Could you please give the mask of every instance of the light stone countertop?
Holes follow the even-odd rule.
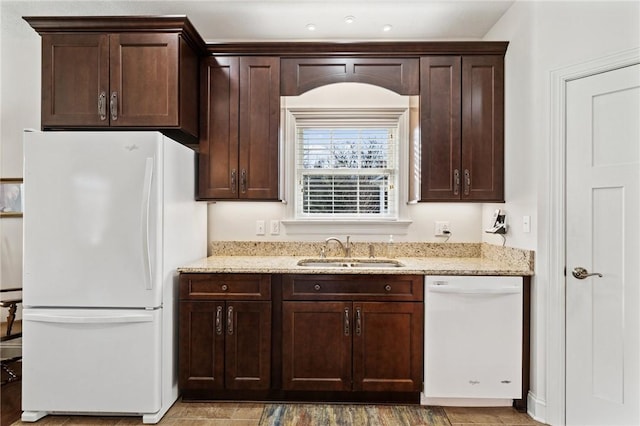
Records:
[[[316,267],[298,266],[297,261],[311,257],[287,256],[211,256],[186,266],[179,268],[180,273],[234,273],[309,274],[409,274],[432,275],[486,275],[509,276],[529,276],[533,274],[531,270],[509,263],[478,257],[465,258],[433,257],[400,257],[394,258],[406,266],[400,267],[384,267],[370,268],[365,266],[359,267]],[[344,258],[330,258],[326,260],[344,261]]]
[[[305,259],[318,259],[317,245],[309,245],[302,243],[222,242],[212,243],[210,251],[213,255],[177,269],[181,273],[235,273],[306,274],[409,274],[432,275],[484,275],[507,276],[532,276],[534,269],[534,255],[532,251],[496,246],[484,243],[439,244],[425,243],[400,243],[394,246],[397,256],[393,256],[394,260],[400,261],[404,266],[400,267],[325,267],[297,266],[298,261]],[[359,243],[354,248],[354,257],[350,259],[368,258],[365,254],[368,243]],[[349,261],[336,252],[328,252],[326,261]],[[384,260],[384,256],[376,256],[376,260]]]

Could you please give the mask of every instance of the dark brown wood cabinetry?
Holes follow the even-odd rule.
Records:
[[[41,124],[43,129],[147,129],[160,130],[185,143],[195,143],[198,135],[198,37],[186,18],[174,17],[160,17],[144,21],[140,18],[70,17],[59,18],[31,17],[26,19],[42,36],[42,93]]]
[[[220,398],[283,399],[304,400],[313,399],[338,400],[417,401],[418,393],[422,390],[424,317],[423,308],[423,277],[411,275],[307,275],[229,274],[188,273],[180,275],[179,357],[179,387],[185,399]]]
[[[204,60],[201,68],[202,112],[200,150],[199,199],[231,199],[278,200],[278,153],[280,86],[279,57],[211,57]]]
[[[299,95],[311,89],[329,84],[344,82],[357,82],[377,85],[404,95],[417,95],[419,91],[419,58],[392,58],[326,57],[324,58],[282,58],[281,63],[281,95],[286,96]]]
[[[179,386],[185,398],[194,398],[202,391],[223,390],[268,390],[271,382],[271,284],[269,275],[249,274],[182,274],[180,278],[179,363]]]
[[[422,390],[423,318],[422,277],[398,275],[391,276],[367,275],[334,276],[330,275],[288,275],[283,277],[282,337],[283,343],[282,356],[283,388],[287,390],[312,391],[417,392]]]
[[[503,100],[504,94],[503,57],[498,55],[431,56],[421,58],[421,92],[420,96],[422,148],[421,187],[421,201],[504,201],[504,181]]]

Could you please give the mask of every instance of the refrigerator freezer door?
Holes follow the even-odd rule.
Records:
[[[162,236],[161,220],[162,184],[162,135],[155,132],[25,132],[24,155],[25,159],[24,266],[23,298],[25,306],[60,307],[156,307],[161,305],[162,297],[159,248]]]
[[[160,365],[161,341],[160,333],[161,310],[112,310],[30,309],[26,308],[23,312],[24,335],[30,337],[23,345],[23,364],[28,367],[23,370],[22,406],[25,420],[33,413],[43,414],[58,412],[85,413],[120,413],[131,414],[154,413],[161,409]]]

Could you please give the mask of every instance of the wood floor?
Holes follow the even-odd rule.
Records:
[[[159,424],[173,426],[181,425],[190,426],[259,426],[265,404],[257,403],[241,403],[185,402],[177,401]],[[450,424],[454,426],[540,426],[543,424],[535,421],[525,414],[508,407],[490,408],[472,408],[446,407],[445,411]],[[63,425],[67,426],[90,425],[111,426],[142,425],[141,417],[95,417],[73,416],[47,416],[35,424],[22,422],[18,420],[7,425]],[[304,422],[303,426],[330,426]],[[370,426],[377,425],[376,419],[370,419]],[[393,425],[397,426],[417,426],[415,425]],[[352,426],[350,425],[336,425],[340,426]]]

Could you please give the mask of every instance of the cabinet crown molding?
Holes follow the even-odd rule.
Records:
[[[279,42],[215,43],[208,42],[206,46],[208,53],[215,56],[244,55],[292,57],[357,56],[380,57],[438,55],[505,55],[509,41],[408,41],[406,42]]]
[[[206,51],[206,44],[189,19],[184,15],[142,15],[138,16],[26,16],[22,18],[40,35],[53,33],[94,32],[105,32],[112,33],[125,32],[129,33],[136,32],[150,33],[154,32],[169,33],[180,33],[202,56]]]

